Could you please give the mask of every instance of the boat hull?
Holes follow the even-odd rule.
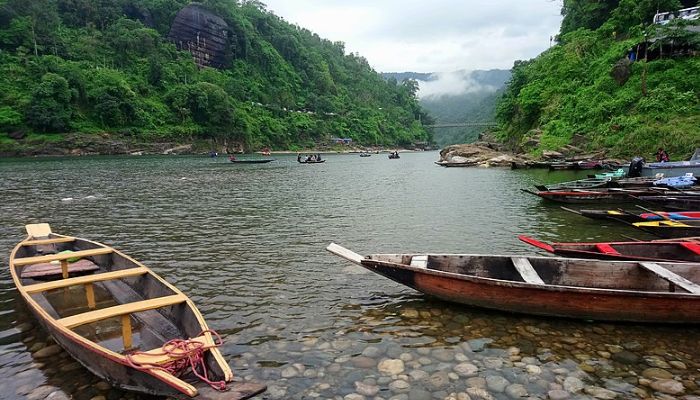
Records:
[[[361,265],[372,271],[423,293],[443,300],[481,308],[542,316],[572,318],[591,320],[657,323],[699,323],[700,298],[669,298],[653,293],[609,293],[578,288],[571,290],[564,290],[554,287],[543,287],[451,274],[368,260],[363,260]]]

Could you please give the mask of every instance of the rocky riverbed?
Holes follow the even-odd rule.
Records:
[[[700,376],[698,358],[698,333],[692,330],[689,335],[680,329],[662,328],[664,334],[645,335],[654,328],[626,325],[583,323],[562,320],[522,319],[508,315],[481,313],[465,314],[442,302],[415,302],[409,307],[369,310],[359,317],[352,331],[338,330],[332,337],[307,334],[292,343],[273,340],[279,328],[260,325],[255,329],[257,336],[268,337],[268,341],[256,344],[255,351],[230,354],[230,345],[224,348],[236,375],[244,379],[263,380],[270,386],[261,399],[398,400],[424,400],[569,399],[682,398],[688,400],[700,399]],[[143,398],[111,387],[88,372],[29,321],[13,327],[23,343],[0,354],[0,360],[32,357],[30,362],[4,364],[0,384],[10,398],[111,400]],[[247,338],[233,334],[224,338],[227,344],[243,343]]]

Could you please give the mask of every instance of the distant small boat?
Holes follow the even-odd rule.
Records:
[[[229,159],[230,162],[238,164],[261,164],[268,163],[276,160],[272,159]]]
[[[201,313],[186,295],[142,264],[115,249],[93,241],[53,233],[48,223],[26,225],[28,236],[13,249],[9,259],[10,273],[17,289],[38,321],[71,356],[93,373],[117,387],[146,394],[179,398],[216,399],[246,399],[265,390],[265,385],[249,382],[233,382],[233,373],[219,350],[221,338],[208,328]]]
[[[518,239],[526,243],[551,253],[565,257],[585,258],[615,260],[629,260],[671,262],[700,262],[700,241],[696,239],[680,239],[676,241],[648,241],[626,242],[593,242],[553,243],[549,244],[521,234]]]
[[[466,305],[510,312],[548,316],[600,320],[657,323],[700,323],[700,269],[697,264],[591,260],[567,258],[457,254],[376,254],[363,256],[332,243],[326,248],[330,252],[383,276],[431,296]]]

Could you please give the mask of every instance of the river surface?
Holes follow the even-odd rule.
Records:
[[[238,376],[265,382],[270,387],[259,399],[392,399],[397,400],[547,398],[666,398],[699,394],[700,328],[687,326],[673,327],[599,323],[530,317],[480,310],[438,301],[334,257],[323,249],[332,241],[363,254],[384,252],[533,253],[515,237],[523,233],[547,240],[622,240],[623,235],[646,238],[643,234],[618,225],[601,225],[568,213],[520,190],[534,185],[583,177],[570,172],[469,168],[442,168],[435,165],[438,153],[403,153],[400,160],[389,160],[385,154],[362,158],[357,155],[328,155],[326,164],[298,165],[295,156],[273,156],[278,160],[266,165],[233,165],[223,158],[173,156],[0,159],[0,263],[6,267],[12,247],[25,236],[25,223],[49,222],[55,232],[88,238],[112,245],[141,261],[193,298],[212,328],[224,336],[223,352]],[[26,310],[14,288],[8,270],[0,269],[0,399],[135,398],[133,394],[113,389],[81,367],[64,352],[47,356],[40,351],[53,345]]]

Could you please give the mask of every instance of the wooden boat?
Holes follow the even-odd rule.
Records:
[[[444,300],[474,306],[511,312],[539,315],[600,320],[660,323],[700,323],[700,265],[688,263],[666,263],[592,260],[546,257],[434,254],[382,254],[362,256],[333,243],[326,250],[388,278],[424,293]]]
[[[220,339],[207,325],[199,311],[187,296],[139,262],[112,248],[96,242],[52,233],[49,224],[26,225],[28,237],[14,248],[10,257],[10,273],[19,292],[40,323],[67,352],[90,371],[119,388],[153,395],[203,399],[246,399],[266,390],[262,384],[234,382],[233,373],[219,351]],[[201,357],[197,373],[204,376],[219,388],[227,387],[227,391],[219,391],[203,381],[197,381],[191,369],[179,378],[167,371],[176,373],[174,364],[195,360]]]
[[[519,240],[548,252],[565,257],[587,258],[613,260],[627,260],[673,262],[691,262],[700,263],[700,243],[697,239],[672,241],[647,241],[629,242],[555,243],[549,244],[521,234]]]
[[[668,220],[662,220],[660,221],[640,222],[632,224],[636,227],[659,237],[666,238],[680,238],[696,236],[700,236],[700,220],[686,220],[682,221]]]
[[[546,185],[536,185],[535,187],[540,191],[556,191],[578,189],[586,189],[607,187],[611,179],[609,178],[586,178],[588,179],[583,179],[572,181]]]
[[[682,211],[674,212],[658,211],[642,213],[638,213],[622,210],[575,210],[561,206],[563,210],[592,219],[603,220],[614,220],[622,222],[631,223],[651,221],[656,221],[665,219],[680,220],[700,220],[700,211]]]
[[[678,210],[682,211],[687,210],[696,210],[700,209],[700,195],[684,195],[655,196],[637,196],[635,199],[661,207],[667,210]]]
[[[274,159],[229,159],[231,163],[242,164],[261,164],[268,163],[274,161]]]

